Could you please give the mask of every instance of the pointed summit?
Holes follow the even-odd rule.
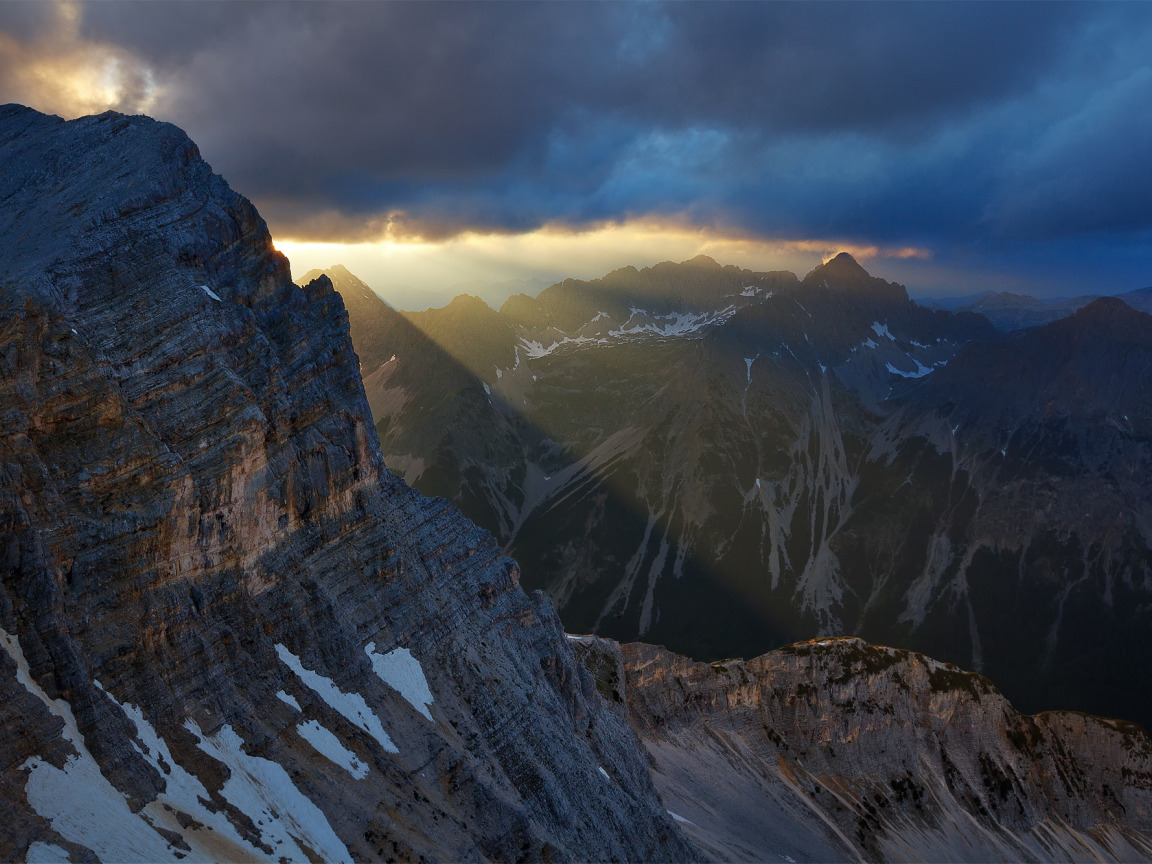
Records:
[[[907,295],[903,287],[872,275],[856,261],[854,257],[846,252],[841,252],[825,263],[815,268],[803,278],[803,283],[808,286],[821,286],[829,289],[877,299],[907,301]]]
[[[850,279],[868,279],[873,278],[870,273],[858,263],[854,257],[847,252],[841,252],[820,266],[817,270],[822,270],[827,278]]]
[[[852,255],[846,252],[840,252],[831,259],[815,268],[804,278],[804,283],[815,284],[827,283],[829,287],[833,287],[868,281],[874,278],[861,266]]]

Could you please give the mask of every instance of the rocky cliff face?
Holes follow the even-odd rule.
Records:
[[[580,637],[578,644],[603,693],[627,714],[647,748],[657,789],[690,838],[716,859],[758,861],[850,860],[1011,861],[1143,860],[1152,854],[1152,742],[1134,725],[1075,713],[1050,712],[1032,716],[1018,714],[987,679],[914,653],[871,645],[850,637],[797,643],[752,660],[701,664],[650,645]]]
[[[598,696],[545,598],[520,590],[516,565],[444,500],[426,500],[384,469],[342,303],[326,278],[297,288],[256,211],[212,172],[180,130],[143,118],[107,114],[66,123],[17,106],[0,108],[0,667],[0,859],[143,860],[688,859],[694,853],[659,803],[630,729]]]

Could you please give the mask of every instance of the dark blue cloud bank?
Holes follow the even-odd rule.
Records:
[[[778,4],[774,3],[386,4],[98,4],[82,11],[81,38],[116,45],[150,69],[158,86],[154,113],[187,128],[216,169],[259,204],[276,231],[302,239],[365,240],[392,220],[393,230],[438,238],[467,230],[519,232],[553,222],[572,226],[652,216],[754,237],[835,239],[854,244],[929,248],[931,261],[890,262],[885,274],[954,291],[1012,288],[1041,292],[1126,290],[1152,283],[1152,4]],[[19,40],[33,38],[35,14],[3,8],[0,23]]]

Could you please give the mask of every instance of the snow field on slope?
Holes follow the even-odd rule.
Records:
[[[299,735],[321,754],[332,762],[348,771],[355,780],[365,779],[369,772],[368,766],[346,748],[335,734],[315,720],[311,720],[304,723],[298,724],[296,728]]]
[[[316,693],[327,705],[374,738],[387,753],[399,753],[398,749],[384,730],[379,719],[368,706],[363,696],[357,693],[344,693],[328,678],[303,667],[298,657],[278,642],[275,647],[280,660],[292,670],[303,683]]]
[[[29,805],[41,816],[50,822],[54,831],[65,839],[88,848],[102,861],[175,861],[177,851],[142,818],[130,810],[124,796],[104,777],[78,729],[71,707],[64,699],[53,700],[32,679],[26,659],[17,638],[0,629],[0,642],[17,666],[16,679],[27,691],[39,699],[50,713],[63,721],[62,737],[72,745],[77,753],[68,755],[63,768],[58,768],[37,756],[27,759],[20,768],[28,773],[24,791]]]
[[[193,856],[200,856],[207,861],[215,860],[225,854],[238,860],[261,861],[266,855],[242,838],[225,814],[209,811],[201,801],[210,801],[210,795],[201,782],[182,768],[173,757],[166,743],[146,719],[138,706],[121,703],[97,681],[93,682],[132,721],[136,729],[137,741],[132,742],[135,749],[165,779],[165,790],[143,809],[154,824],[180,834],[191,847]],[[164,805],[188,814],[205,827],[184,828],[171,810]]]
[[[396,691],[418,711],[431,721],[433,719],[428,708],[434,701],[421,665],[407,648],[400,647],[384,654],[376,653],[374,642],[368,642],[364,650],[372,662],[373,670],[383,682]]]
[[[333,831],[322,811],[296,787],[283,767],[273,761],[247,754],[243,749],[243,741],[227,723],[215,735],[205,736],[193,719],[183,725],[197,738],[200,749],[229,768],[231,774],[219,793],[230,803],[246,814],[261,833],[261,843],[272,847],[274,859],[287,858],[293,862],[310,860],[297,844],[297,839],[306,844],[325,861],[351,862],[352,858],[346,847]]]

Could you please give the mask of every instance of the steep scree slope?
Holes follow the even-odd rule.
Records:
[[[799,642],[754,659],[703,664],[641,642],[622,645],[594,637],[572,637],[604,693],[631,722],[647,748],[657,789],[690,838],[717,860],[756,861],[904,860],[909,861],[1133,861],[1152,857],[1152,741],[1134,724],[1065,712],[1020,715],[987,679],[921,655],[844,638]]]

